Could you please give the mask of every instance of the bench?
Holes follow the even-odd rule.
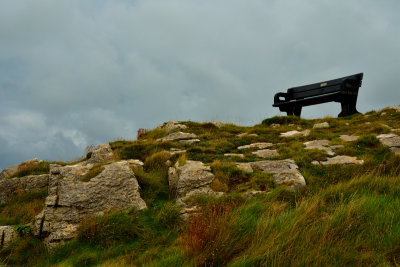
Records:
[[[340,102],[342,110],[338,117],[342,117],[351,115],[357,113],[356,105],[359,87],[361,87],[363,77],[363,73],[357,74],[327,81],[298,87],[289,88],[286,93],[282,92],[275,94],[273,107],[279,107],[280,111],[285,112],[289,115],[301,116],[302,107],[329,102]]]

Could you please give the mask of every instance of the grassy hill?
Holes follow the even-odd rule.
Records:
[[[253,127],[244,127],[228,124],[218,127],[212,123],[179,122],[188,127],[183,131],[196,134],[200,141],[192,144],[185,144],[174,141],[159,142],[155,140],[169,135],[165,130],[154,129],[135,141],[122,140],[110,143],[116,160],[137,159],[144,161],[143,169],[133,169],[141,188],[141,195],[149,207],[143,211],[125,210],[112,210],[101,216],[87,218],[81,223],[77,238],[51,250],[47,250],[41,242],[30,234],[30,225],[43,206],[47,192],[20,192],[0,205],[0,225],[16,224],[21,238],[0,250],[0,263],[12,266],[229,266],[335,266],[352,265],[395,266],[400,264],[400,157],[379,141],[377,135],[392,133],[400,135],[400,112],[390,108],[342,118],[325,118],[314,120],[307,120],[294,117],[272,117]],[[187,220],[182,220],[179,208],[168,186],[168,162],[183,162],[187,160],[200,161],[210,166],[216,178],[211,185],[214,190],[226,193],[222,197],[196,196],[188,200],[191,204],[201,207],[201,211]],[[288,184],[277,185],[270,174],[257,171],[249,173],[237,167],[237,162],[249,162],[261,160],[251,149],[239,149],[237,147],[258,142],[273,143],[278,153],[273,159],[293,159],[308,184],[297,190],[291,190]],[[364,164],[328,165],[314,164],[326,160],[329,156],[326,151],[318,149],[307,149],[303,143],[315,140],[329,140],[331,146],[338,146],[334,153],[363,159]],[[39,169],[32,168],[14,176],[48,173],[48,163],[41,163]],[[302,131],[310,129],[309,136],[283,137],[281,133],[294,130]],[[340,138],[341,134],[360,136],[357,140],[347,142]],[[315,123],[328,122],[330,128],[313,128]],[[252,197],[244,194],[253,190],[265,192]],[[186,150],[183,154],[170,154],[171,149]],[[244,157],[226,156],[227,153],[241,153]],[[92,175],[96,175],[102,165],[96,165]]]

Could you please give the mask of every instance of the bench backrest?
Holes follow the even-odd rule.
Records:
[[[362,73],[357,74],[340,78],[323,82],[302,86],[290,88],[287,90],[287,94],[290,99],[298,99],[305,98],[318,95],[322,95],[336,92],[341,91],[346,91],[351,95],[353,90],[356,94],[358,89],[361,85],[362,79],[364,74]]]

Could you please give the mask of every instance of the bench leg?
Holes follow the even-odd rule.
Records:
[[[291,116],[295,115],[296,116],[300,116],[301,114],[302,108],[301,106],[299,107],[291,107],[286,110],[287,114],[287,116]]]
[[[339,113],[338,117],[342,117],[349,116],[354,114],[359,113],[356,108],[356,99],[354,100],[343,102],[341,102],[341,105],[342,109],[341,113]]]

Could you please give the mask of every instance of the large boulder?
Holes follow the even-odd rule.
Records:
[[[138,183],[133,173],[129,167],[129,162],[125,161],[121,161],[102,166],[105,168],[98,175],[85,182],[81,180],[85,175],[93,166],[93,164],[80,164],[64,167],[57,165],[50,165],[49,194],[45,202],[45,207],[41,213],[35,217],[34,234],[43,239],[48,246],[52,247],[65,240],[73,238],[76,234],[79,224],[85,217],[93,215],[102,215],[106,210],[113,209],[119,209],[134,208],[140,210],[146,208],[146,204],[140,196]]]
[[[176,132],[170,134],[165,137],[156,140],[159,141],[163,142],[166,141],[182,140],[187,139],[192,139],[197,137],[197,135],[192,133]]]
[[[273,174],[275,184],[287,184],[292,190],[302,187],[306,185],[305,179],[298,170],[298,167],[293,160],[289,159],[283,160],[267,160],[254,162],[244,163],[237,163],[238,168],[248,172],[253,172],[254,169],[264,172]]]
[[[177,130],[183,130],[188,128],[187,126],[178,122],[174,121],[169,121],[161,124],[156,127],[158,129],[168,131],[166,132]]]
[[[10,243],[14,241],[18,238],[18,234],[17,233],[12,226],[0,226],[0,248],[1,248],[8,245]]]
[[[28,176],[11,178],[0,180],[0,203],[4,203],[7,199],[7,198],[11,196],[17,192],[23,191],[46,190],[49,182],[49,174],[44,174],[42,175],[30,175]]]
[[[205,165],[199,161],[195,161],[187,160],[183,166],[179,166],[179,161],[174,166],[169,168],[168,174],[169,184],[171,191],[175,194],[179,204],[185,205],[184,204],[185,199],[191,196],[201,194],[219,195],[223,193],[217,193],[212,190],[210,186],[215,177],[211,171],[210,167]]]

